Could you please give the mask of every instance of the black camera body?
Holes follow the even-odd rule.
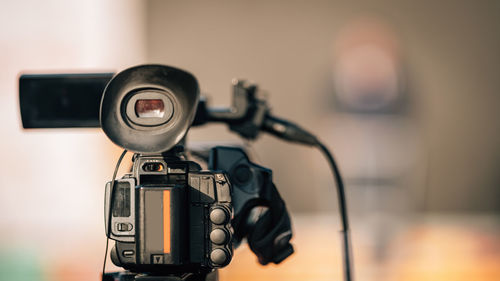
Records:
[[[123,281],[136,280],[174,280],[178,281],[217,280],[217,269],[230,264],[234,249],[245,239],[261,264],[279,263],[293,253],[291,221],[286,206],[272,180],[272,171],[251,162],[245,150],[238,147],[217,146],[202,151],[184,150],[185,137],[190,127],[212,122],[228,123],[230,129],[246,139],[255,139],[261,130],[285,139],[310,144],[316,139],[296,126],[271,116],[269,107],[265,101],[257,98],[255,86],[242,81],[233,81],[233,106],[229,108],[208,108],[204,100],[200,99],[198,82],[193,75],[180,69],[161,65],[140,65],[125,70],[112,77],[108,74],[96,75],[24,75],[20,77],[20,101],[23,126],[27,128],[91,127],[99,124],[111,141],[125,149],[118,163],[112,180],[106,184],[105,199],[106,236],[116,242],[110,254],[112,263],[129,271],[105,274],[105,262],[103,268],[103,280]],[[128,150],[134,152],[132,170],[119,179],[115,179],[119,164]],[[81,112],[81,99],[100,108],[98,117],[94,112]],[[82,88],[79,98],[57,93],[67,93],[81,82]],[[98,101],[99,93],[89,93],[88,89],[101,89],[106,79],[111,79],[102,90],[102,99]],[[202,170],[198,163],[190,161],[193,156],[206,163],[208,170]]]
[[[191,161],[184,161],[174,156],[135,154],[132,172],[114,183],[114,198],[110,200],[111,181],[106,184],[106,211],[112,206],[110,231],[109,237],[117,242],[111,253],[112,262],[116,265],[135,272],[192,272],[207,271],[227,265],[232,258],[232,236],[231,219],[234,211],[231,202],[231,187],[226,175],[221,172],[201,171],[199,165]]]
[[[291,221],[285,204],[272,180],[272,171],[251,162],[243,148],[215,146],[208,151],[191,151],[191,156],[195,156],[206,162],[209,170],[204,172],[197,163],[187,160],[187,154],[182,153],[188,128],[214,122],[228,124],[230,130],[249,140],[253,140],[263,131],[282,139],[318,148],[327,159],[336,183],[342,227],[342,244],[345,280],[351,281],[351,257],[349,227],[343,180],[333,156],[328,149],[316,136],[294,123],[272,115],[266,100],[258,97],[257,86],[243,81],[233,80],[233,102],[231,108],[208,108],[205,99],[200,99],[198,82],[192,74],[176,68],[162,65],[139,65],[125,70],[113,76],[109,73],[91,74],[21,75],[19,81],[20,110],[24,128],[101,127],[110,140],[125,149],[118,162],[111,182],[106,185],[105,215],[107,237],[117,241],[110,256],[115,265],[130,270],[124,272],[106,273],[106,257],[103,266],[102,281],[218,281],[217,268],[227,265],[232,257],[232,249],[246,239],[250,248],[262,265],[281,262],[293,253]],[[121,161],[128,150],[135,152],[133,170],[116,181],[116,175]]]

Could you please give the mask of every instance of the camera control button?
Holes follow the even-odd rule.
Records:
[[[130,257],[134,255],[134,251],[132,250],[126,250],[122,252],[123,254],[123,256],[128,257]]]
[[[211,252],[210,257],[211,261],[215,264],[221,265],[225,263],[227,260],[227,256],[226,252],[222,249],[216,249]]]
[[[223,224],[227,221],[228,217],[227,213],[221,208],[214,208],[210,213],[210,220],[215,224]]]
[[[162,255],[152,255],[152,263],[155,264],[163,264],[164,262],[163,263],[164,259],[164,256]]]
[[[222,229],[214,229],[210,234],[210,240],[214,243],[220,245],[224,244],[227,240],[227,233]]]
[[[131,231],[133,227],[132,224],[128,223],[117,223],[116,226],[117,230],[121,232],[130,231]]]

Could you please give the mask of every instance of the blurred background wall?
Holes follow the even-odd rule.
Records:
[[[269,92],[269,100],[275,114],[288,117],[308,127],[324,139],[334,151],[347,180],[349,200],[354,210],[368,204],[380,208],[403,201],[406,208],[423,211],[482,212],[500,211],[500,178],[498,174],[500,133],[499,110],[500,38],[499,3],[494,1],[354,1],[210,1],[153,1],[147,2],[147,56],[149,61],[174,65],[190,70],[199,79],[201,86],[215,104],[229,105],[229,82],[235,77],[253,80]],[[330,87],[334,46],[342,30],[366,18],[380,21],[389,27],[399,45],[405,74],[405,93],[410,97],[405,114],[346,114],[337,111],[331,98],[334,94]],[[255,145],[262,162],[273,169],[276,181],[292,211],[309,212],[335,208],[329,173],[316,150],[286,144],[270,137],[263,137]],[[195,140],[231,138],[225,129],[214,127],[192,131],[191,138]],[[370,198],[381,192],[385,195],[372,203]]]
[[[408,270],[392,280],[451,280],[449,275],[433,275],[435,279],[415,274],[415,264],[400,264],[408,256],[436,264],[433,257],[445,262],[450,260],[442,252],[459,258],[463,253],[471,259],[452,260],[453,268],[462,269],[475,262],[488,265],[494,275],[458,274],[479,281],[498,274],[498,257],[484,251],[485,247],[498,254],[497,226],[500,207],[500,177],[497,171],[500,160],[500,112],[500,79],[500,5],[498,1],[242,1],[22,1],[3,2],[0,11],[0,64],[0,117],[3,121],[1,145],[4,149],[0,169],[0,274],[11,280],[86,280],[97,279],[104,245],[102,219],[103,186],[110,177],[120,150],[97,129],[22,131],[18,108],[17,78],[21,72],[64,72],[117,71],[132,65],[148,62],[177,66],[193,73],[213,105],[229,105],[231,78],[251,79],[264,89],[275,114],[295,120],[320,136],[333,150],[346,180],[349,208],[355,216],[355,255],[364,280],[389,280],[380,261]],[[313,149],[291,144],[264,135],[252,145],[256,161],[274,170],[274,179],[291,212],[298,216],[316,216],[336,209],[336,200],[329,171],[320,154]],[[306,279],[310,272],[297,265],[317,260],[316,253],[330,255],[338,250],[312,243],[331,239],[331,232],[338,229],[333,220],[305,218],[297,220],[297,241],[303,252],[284,269]],[[389,100],[389,107],[367,112],[355,98],[354,108],[342,104],[351,101],[339,85],[347,84],[346,80],[366,82],[368,86],[397,81],[396,92],[370,94],[370,88],[359,90],[377,101]],[[431,229],[417,227],[404,239],[396,235],[397,223],[413,221],[416,216],[441,213],[458,215],[459,220],[432,220]],[[189,140],[193,143],[205,141],[241,141],[221,124],[191,130]],[[382,78],[357,72],[359,61],[372,60],[373,73],[387,72]],[[326,280],[331,278],[330,268],[316,262],[307,266]],[[435,227],[456,223],[478,232],[462,234],[463,228],[433,232]],[[235,260],[233,267],[240,274],[252,274],[254,268]],[[306,239],[303,230],[321,233],[327,228],[327,234],[316,239]],[[475,215],[488,215],[487,219],[473,219],[472,227],[461,219]],[[250,258],[240,256],[239,261],[255,260],[244,249]],[[425,271],[431,266],[424,262],[418,265]],[[325,258],[328,265],[340,262]],[[429,247],[420,247],[419,240]]]

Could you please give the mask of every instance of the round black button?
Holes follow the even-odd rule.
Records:
[[[221,265],[225,263],[227,259],[227,255],[225,251],[222,249],[215,249],[211,252],[210,257],[211,261],[215,264],[217,264]]]
[[[240,164],[235,168],[233,173],[235,182],[240,185],[244,185],[245,184],[251,179],[251,175],[252,173],[248,165]]]
[[[220,245],[224,244],[227,240],[227,232],[222,229],[214,229],[210,234],[210,240],[214,243]]]
[[[215,224],[223,224],[227,221],[228,217],[227,212],[221,208],[214,208],[210,213],[210,220]]]

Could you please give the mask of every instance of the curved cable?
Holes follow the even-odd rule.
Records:
[[[345,195],[344,184],[339,170],[333,156],[325,145],[318,140],[315,136],[299,126],[289,121],[283,119],[268,115],[264,121],[261,129],[282,139],[307,145],[314,146],[320,149],[320,150],[328,161],[333,174],[337,189],[338,200],[342,226],[342,240],[344,260],[344,281],[352,281],[351,254],[351,250],[348,219]]]
[[[344,280],[348,281],[352,281],[352,275],[351,256],[352,254],[351,249],[350,234],[346,202],[344,184],[340,172],[333,156],[325,145],[318,140],[316,145],[320,150],[328,161],[336,182],[338,202],[341,219],[342,229],[341,228],[342,236],[342,240],[344,267]]]

